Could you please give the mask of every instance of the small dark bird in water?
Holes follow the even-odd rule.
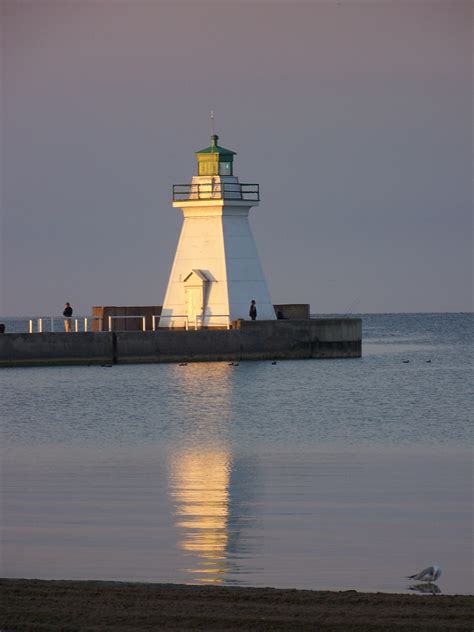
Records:
[[[426,363],[431,363],[431,360],[426,360]]]
[[[234,366],[239,366],[239,363],[234,363]]]
[[[403,363],[409,363],[409,360],[403,360]]]
[[[104,368],[110,368],[114,365],[110,364],[103,364],[105,365],[100,365]]]
[[[232,362],[227,365],[229,366],[234,366],[234,363]]]
[[[274,361],[273,360],[272,365],[276,365],[277,363],[278,362]]]
[[[179,366],[187,366],[187,363],[180,363]]]

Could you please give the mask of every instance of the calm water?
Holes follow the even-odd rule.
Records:
[[[243,362],[237,368],[224,363],[198,364],[3,369],[0,373],[3,428],[2,481],[4,538],[2,575],[12,577],[104,579],[358,590],[408,591],[411,583],[403,577],[435,562],[444,568],[438,587],[445,593],[471,593],[471,496],[470,405],[472,397],[472,314],[415,314],[411,315],[364,315],[364,358],[357,360]],[[7,331],[22,326],[7,320]]]

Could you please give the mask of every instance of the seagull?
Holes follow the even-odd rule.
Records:
[[[419,581],[423,580],[429,582],[433,582],[437,580],[440,576],[442,572],[441,567],[437,565],[434,565],[427,568],[416,574],[407,577],[410,579],[418,580]]]

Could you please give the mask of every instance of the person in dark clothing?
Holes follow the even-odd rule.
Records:
[[[73,310],[69,302],[66,302],[64,312],[63,310],[64,322],[64,327],[66,332],[71,332],[71,319],[73,312]]]
[[[256,301],[254,300],[252,300],[250,306],[249,315],[252,320],[256,320],[257,314]]]

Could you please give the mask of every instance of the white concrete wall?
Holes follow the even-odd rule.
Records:
[[[275,320],[275,314],[249,224],[248,215],[250,208],[258,202],[235,200],[201,200],[192,199],[172,204],[183,211],[184,221],[164,301],[160,327],[165,328],[184,325],[184,319],[167,317],[186,313],[184,278],[194,269],[202,270],[210,280],[204,325],[209,326],[224,326],[228,319],[212,315],[229,315],[230,320],[248,319],[250,300],[256,300],[259,320]],[[201,181],[205,184],[210,180],[206,177],[193,177],[193,185]],[[237,178],[222,178],[222,182],[231,180],[238,183]]]
[[[207,303],[215,314],[229,314],[225,261],[222,225],[222,217],[211,208],[206,216],[206,209],[202,209],[203,215],[199,217],[185,217],[164,301],[160,327],[181,326],[185,323],[183,319],[172,320],[165,317],[174,314],[186,314],[184,278],[194,269],[202,270],[212,280],[209,284]],[[225,319],[220,318],[218,324],[225,324]]]
[[[233,320],[249,318],[249,309],[251,300],[255,300],[257,307],[257,319],[262,320],[275,320],[275,313],[265,279],[255,243],[247,216],[223,215],[224,246],[226,262],[228,291],[230,311]]]

